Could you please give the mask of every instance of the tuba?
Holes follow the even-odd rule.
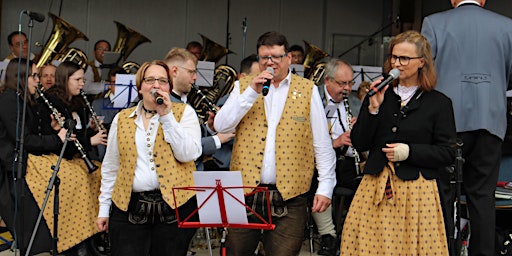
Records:
[[[78,63],[84,70],[87,66],[87,56],[80,50],[76,48],[67,48],[71,43],[78,39],[88,40],[87,36],[63,19],[49,12],[49,16],[52,18],[54,27],[52,33],[46,43],[35,65],[39,68],[48,63],[54,60],[63,61],[72,61]]]
[[[205,36],[201,34],[198,34],[202,37],[203,43],[203,48],[200,59],[198,60],[205,61],[209,61],[217,63],[221,58],[228,54],[233,53],[233,52],[217,43],[211,40]]]
[[[214,75],[213,86],[208,88],[203,89],[203,91],[195,85],[187,96],[188,100],[194,108],[199,118],[204,121],[208,121],[208,111],[213,111],[213,104],[216,104],[220,98],[230,93],[234,86],[234,83],[237,78],[237,73],[235,69],[228,65],[218,65],[214,71]],[[203,48],[200,60],[205,61],[217,62],[224,56],[233,52],[217,43],[200,34],[203,40]]]
[[[324,58],[330,56],[330,55],[314,45],[304,41],[305,45],[305,52],[304,69],[305,67],[304,77],[309,79],[315,82],[316,85],[321,84],[321,80],[325,71],[325,63],[319,62]]]
[[[130,74],[135,74],[140,67],[140,65],[134,62],[126,62],[127,57],[131,54],[133,50],[141,44],[147,42],[151,42],[151,40],[146,37],[133,29],[126,26],[118,21],[113,21],[116,23],[118,31],[117,39],[114,47],[113,52],[121,53],[123,63],[122,67]]]

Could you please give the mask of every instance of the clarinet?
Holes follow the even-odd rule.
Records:
[[[207,106],[208,106],[209,111],[214,112],[212,113],[217,114],[217,108],[206,96],[195,83],[193,84],[192,85],[195,90],[196,90],[199,95],[201,99],[205,101]]]
[[[62,116],[60,112],[56,109],[46,97],[43,92],[39,87],[36,87],[37,92],[51,111],[53,115],[61,127],[64,127],[65,123],[65,121],[61,118]],[[98,165],[97,167],[88,157],[83,147],[78,140],[73,140],[74,144],[78,150],[88,169],[89,173],[91,173],[98,169]]]
[[[348,130],[352,130],[352,125],[351,121],[353,116],[352,115],[350,109],[348,98],[348,92],[343,92],[343,101],[346,113],[346,120],[348,124]],[[360,163],[361,161],[360,157],[358,153],[354,147],[352,147],[354,156],[355,162],[356,175],[359,176],[361,175]]]
[[[87,106],[90,113],[93,121],[98,131],[104,130],[105,129],[103,125],[100,122],[97,115],[89,101],[84,91],[80,89],[80,93],[82,96],[86,105]]]

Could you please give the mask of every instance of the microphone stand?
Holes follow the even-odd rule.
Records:
[[[242,28],[243,32],[242,39],[242,59],[245,58],[245,48],[246,40],[247,24],[247,17],[244,17],[244,19],[242,23]]]
[[[17,124],[21,124],[19,136],[17,145],[18,145],[16,152],[17,154],[14,161],[17,165],[15,180],[18,185],[16,187],[17,192],[20,197],[21,204],[19,204],[20,217],[19,222],[21,234],[16,234],[15,236],[17,241],[16,243],[22,254],[24,250],[24,211],[25,189],[25,181],[23,173],[23,168],[25,160],[24,157],[24,143],[26,119],[28,93],[28,78],[32,68],[27,60],[26,66],[25,82],[23,90],[23,102],[21,118],[18,116]],[[28,44],[28,48],[27,59],[30,59],[32,34],[33,22],[33,18],[30,18],[28,24],[29,31],[27,36]],[[21,66],[22,46],[22,42],[20,39],[20,51],[18,55],[19,61],[17,66]],[[21,34],[21,17],[25,11],[20,12],[19,36]],[[19,91],[20,73],[18,68],[17,78],[18,90]]]
[[[55,187],[54,196],[54,223],[53,228],[54,232],[52,242],[52,255],[57,256],[58,229],[59,200],[59,191],[60,179],[57,175],[60,168],[60,164],[63,158],[64,153],[71,135],[74,125],[69,125],[65,140],[63,145],[58,159],[56,165],[52,166],[53,172],[46,190],[46,194],[33,231],[30,240],[25,256],[29,256],[32,245],[35,239],[36,233],[42,219],[44,211],[50,195],[52,188]]]
[[[397,15],[397,18],[395,20],[388,24],[380,28],[376,31],[358,43],[339,55],[338,54],[338,58],[340,58],[351,51],[356,48],[358,48],[364,43],[367,41],[371,42],[371,41],[377,34],[390,27],[394,24],[399,22],[399,18]],[[359,55],[358,53],[358,57],[359,59]]]
[[[455,242],[455,255],[460,255],[462,248],[462,230],[460,225],[461,223],[461,187],[463,180],[463,165],[465,160],[462,156],[462,149],[463,143],[461,139],[457,139],[456,162],[455,160],[456,194],[456,217],[455,224],[457,232],[457,236]]]

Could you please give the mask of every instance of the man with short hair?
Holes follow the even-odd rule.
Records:
[[[463,189],[466,195],[469,213],[471,237],[469,244],[469,255],[495,255],[495,227],[496,223],[495,202],[495,192],[500,168],[502,143],[507,129],[507,110],[506,93],[512,72],[512,19],[484,9],[485,0],[451,0],[453,9],[430,15],[424,19],[421,32],[430,43],[437,73],[437,89],[452,99],[458,138],[462,141],[462,155],[464,159],[463,174]],[[441,172],[445,177],[438,179],[442,201],[444,199],[445,221],[449,237],[453,238],[453,201],[449,198],[450,178],[448,174]]]
[[[238,75],[238,79],[241,79],[249,75],[256,74],[260,72],[259,67],[258,59],[256,54],[252,54],[242,60],[241,63],[240,67],[240,71]]]
[[[233,148],[230,170],[241,171],[244,187],[266,187],[272,195],[270,202],[273,213],[272,222],[275,226],[275,230],[268,230],[229,228],[226,243],[227,251],[233,256],[244,256],[253,254],[261,237],[266,255],[297,256],[301,248],[307,219],[307,196],[311,183],[315,165],[319,174],[319,185],[313,200],[312,212],[323,212],[329,207],[335,182],[335,155],[328,132],[327,121],[317,88],[313,82],[291,73],[290,67],[291,61],[288,42],[285,36],[277,32],[267,32],[259,37],[256,47],[259,61],[260,73],[246,77],[236,82],[230,96],[215,118],[215,129],[219,132],[237,132]],[[266,205],[264,197],[253,195],[245,197],[249,207],[255,208],[261,214],[267,210],[257,206]],[[268,94],[262,96],[264,85],[269,82]],[[251,222],[259,222],[252,214],[249,218]],[[246,193],[252,192],[250,188],[245,188]]]
[[[187,50],[194,55],[197,59],[197,60],[201,60],[200,59],[202,52],[203,48],[202,44],[196,41],[192,41],[187,44],[186,49]]]
[[[46,64],[41,68],[40,77],[40,82],[44,89],[45,90],[47,90],[55,85],[55,78],[56,66],[52,64]]]
[[[104,83],[102,83],[101,75],[102,73],[102,67],[104,60],[104,53],[111,50],[111,46],[109,42],[105,40],[98,40],[94,46],[94,60],[90,61],[84,76],[85,80],[85,84],[83,89],[86,94],[93,95],[97,95],[103,93],[104,89]]]
[[[18,58],[16,57],[20,56],[23,58],[27,58],[28,54],[28,42],[27,37],[25,33],[20,31],[15,31],[11,33],[10,33],[7,38],[10,51],[11,51],[9,55],[3,60],[5,61],[9,61],[14,58]],[[30,60],[33,60],[35,56],[33,53],[30,53]],[[21,50],[21,56],[20,53],[20,48]]]
[[[195,56],[184,48],[174,48],[169,51],[164,59],[164,61],[169,67],[173,85],[171,93],[171,100],[186,103],[188,102],[187,94],[191,91],[193,85],[197,78],[197,60]],[[196,160],[196,166],[198,171],[202,171],[205,170],[205,162],[222,147],[224,143],[229,142],[234,136],[234,132],[222,133],[217,133],[213,128],[206,124],[201,125],[202,131],[202,154],[200,158]],[[208,118],[213,119],[213,114]],[[212,124],[212,119],[207,123]],[[217,165],[223,164],[219,162]],[[223,168],[227,169],[227,165]]]

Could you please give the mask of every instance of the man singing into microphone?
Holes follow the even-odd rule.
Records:
[[[331,203],[332,192],[335,184],[335,154],[333,150],[322,103],[317,88],[312,81],[291,74],[289,67],[291,63],[291,55],[288,51],[289,45],[285,36],[277,32],[267,32],[260,36],[257,42],[257,52],[261,73],[246,77],[236,82],[229,98],[217,115],[215,121],[215,129],[219,132],[236,131],[236,138],[233,149],[230,170],[242,172],[244,186],[258,186],[267,187],[273,195],[270,202],[273,207],[272,221],[275,225],[275,231],[265,230],[262,235],[260,230],[229,228],[226,244],[229,255],[253,255],[261,237],[266,255],[295,256],[300,252],[307,218],[307,194],[312,180],[315,163],[319,173],[319,184],[314,199],[312,212],[324,212]],[[246,202],[252,209],[261,204],[262,197],[254,195],[246,198]],[[264,83],[269,79],[271,82],[267,96],[261,95]],[[268,66],[274,70],[274,76],[267,70]],[[251,218],[249,222],[257,222]]]

